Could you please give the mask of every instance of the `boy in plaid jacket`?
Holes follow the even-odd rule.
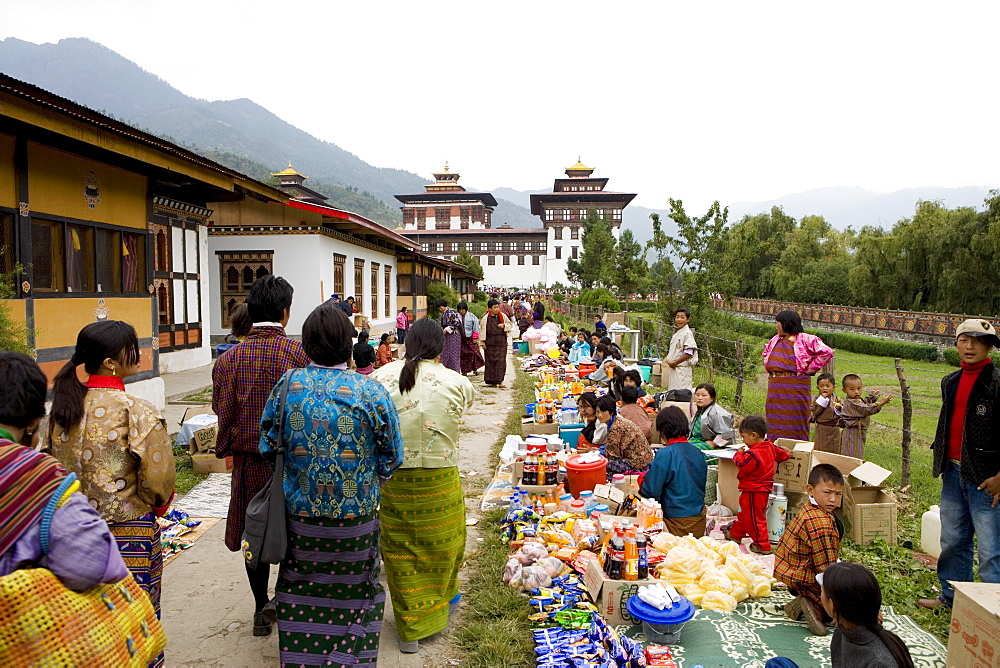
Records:
[[[775,552],[774,577],[785,583],[796,598],[785,606],[785,611],[792,620],[804,619],[812,633],[824,636],[827,632],[825,623],[829,619],[821,602],[821,586],[815,577],[838,560],[839,549],[844,530],[843,524],[834,514],[834,510],[841,505],[845,484],[843,474],[831,464],[819,464],[811,470],[806,488],[810,502],[801,509],[784,531]]]

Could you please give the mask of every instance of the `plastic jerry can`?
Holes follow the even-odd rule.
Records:
[[[927,512],[922,515],[921,524],[920,546],[922,551],[927,554],[936,558],[940,557],[941,550],[940,539],[941,530],[940,507],[937,505],[932,505]]]

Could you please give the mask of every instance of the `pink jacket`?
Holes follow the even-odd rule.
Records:
[[[800,374],[813,375],[829,362],[833,358],[834,351],[829,347],[817,336],[803,332],[796,335],[793,345],[797,370]],[[775,335],[766,345],[763,352],[763,359],[765,366],[771,352],[779,339],[779,335]]]
[[[398,329],[408,329],[409,325],[409,320],[408,315],[404,312],[400,311],[397,316],[396,321],[396,325]]]

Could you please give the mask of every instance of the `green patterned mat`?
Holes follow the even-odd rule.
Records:
[[[832,633],[822,637],[812,635],[804,623],[791,621],[784,613],[783,607],[792,597],[786,591],[777,591],[767,598],[742,603],[733,614],[698,609],[696,617],[684,626],[679,644],[673,647],[677,668],[691,668],[696,665],[712,668],[730,668],[737,667],[762,668],[767,660],[776,656],[783,656],[795,661],[801,668],[811,668],[830,665],[829,643]],[[945,665],[946,649],[935,637],[917,626],[908,616],[896,614],[892,607],[884,606],[883,613],[885,628],[899,635],[907,646],[917,668],[935,668]],[[645,643],[641,626],[620,626],[618,630]]]

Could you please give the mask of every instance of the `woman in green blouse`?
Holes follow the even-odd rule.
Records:
[[[458,472],[459,450],[459,428],[462,417],[474,400],[473,386],[467,378],[441,364],[439,358],[444,347],[444,331],[434,319],[420,319],[408,331],[405,358],[377,369],[372,376],[386,386],[398,412],[406,460],[382,489],[381,522],[382,548],[401,649],[405,653],[419,652],[419,640],[446,629],[450,610],[458,603],[458,572],[464,556],[465,540],[465,500]]]

